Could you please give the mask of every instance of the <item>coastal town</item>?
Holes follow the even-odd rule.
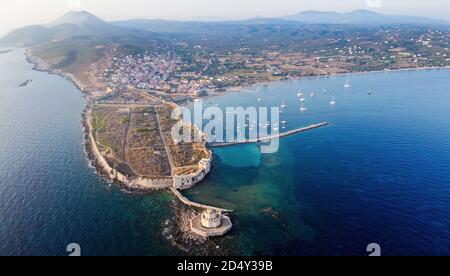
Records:
[[[368,35],[363,34],[346,38],[321,38],[321,41],[305,41],[302,48],[287,45],[282,47],[268,43],[270,50],[263,48],[256,51],[252,45],[242,43],[231,49],[218,49],[208,44],[183,44],[186,49],[180,50],[178,44],[154,52],[146,51],[129,55],[126,48],[116,48],[115,56],[110,59],[103,71],[98,73],[98,79],[104,83],[110,91],[122,87],[130,87],[141,90],[167,95],[175,99],[179,96],[189,96],[183,99],[205,96],[209,93],[223,92],[231,88],[250,86],[257,83],[294,78],[330,75],[371,71],[408,69],[428,67],[442,67],[450,65],[450,34],[437,30],[416,31],[418,33],[404,34],[398,30],[387,30]],[[235,43],[230,43],[230,48]]]

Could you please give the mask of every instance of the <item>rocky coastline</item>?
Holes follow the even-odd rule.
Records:
[[[190,228],[190,220],[200,214],[196,209],[188,207],[180,202],[175,200],[171,204],[172,209],[174,210],[175,214],[171,219],[168,219],[162,223],[162,236],[173,246],[181,251],[184,255],[191,256],[232,256],[235,250],[232,245],[232,236],[217,237],[213,239],[200,236],[192,232]]]

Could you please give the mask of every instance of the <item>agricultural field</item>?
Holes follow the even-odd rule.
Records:
[[[97,105],[94,110],[92,118],[93,131],[99,147],[111,166],[116,168],[125,175],[137,177],[165,177],[171,175],[171,165],[160,133],[156,115],[155,107],[137,108],[125,108],[120,106],[102,105]]]
[[[131,114],[130,128],[127,138],[127,159],[130,165],[136,173],[141,176],[171,176],[171,166],[160,133],[155,110],[152,106],[150,108],[134,110]]]

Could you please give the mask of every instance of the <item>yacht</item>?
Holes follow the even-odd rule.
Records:
[[[308,110],[304,105],[304,103],[303,101],[300,109],[301,112],[309,111]]]
[[[346,79],[346,83],[344,85],[345,88],[350,88],[351,86],[348,79],[347,81]]]
[[[330,100],[330,105],[336,105],[336,101],[334,96],[333,95],[331,102]]]

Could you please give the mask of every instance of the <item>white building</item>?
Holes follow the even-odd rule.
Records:
[[[221,213],[211,209],[209,209],[207,210],[201,214],[201,225],[206,228],[217,228],[221,226],[221,221],[222,217]]]

